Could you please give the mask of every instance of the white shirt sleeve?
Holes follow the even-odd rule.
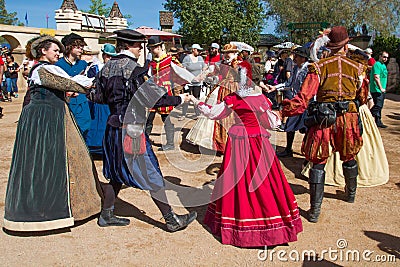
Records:
[[[210,119],[216,119],[228,108],[225,104],[225,102],[221,102],[221,103],[211,106],[205,104],[199,105],[198,104],[198,108],[203,115]]]
[[[42,85],[42,83],[40,79],[38,71],[40,68],[44,68],[50,72],[61,77],[67,78],[72,80],[85,87],[90,86],[92,83],[94,78],[89,78],[83,75],[77,75],[71,78],[63,69],[58,66],[54,65],[42,65],[38,67],[33,71],[33,72],[30,79],[33,83],[38,85]]]

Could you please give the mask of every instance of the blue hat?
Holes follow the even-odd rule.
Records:
[[[276,55],[274,51],[268,50],[266,53],[267,57],[270,58],[276,58]]]
[[[103,48],[101,48],[101,51],[106,54],[111,56],[115,56],[117,55],[116,50],[116,48],[111,44],[108,43],[104,44]]]

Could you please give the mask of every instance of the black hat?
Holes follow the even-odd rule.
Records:
[[[73,33],[66,35],[62,38],[61,43],[65,46],[71,45],[74,41],[79,40],[80,40],[86,45],[85,41],[84,43],[84,38],[81,36],[77,34]]]
[[[310,50],[304,46],[300,47],[299,47],[293,50],[292,53],[293,53],[304,58],[309,59],[310,57]]]
[[[278,52],[278,56],[282,56],[281,55],[286,53],[287,55],[289,52],[289,50],[287,49],[283,49]]]
[[[169,51],[171,55],[175,55],[179,53],[179,50],[175,47],[171,47]]]
[[[368,54],[363,51],[359,49],[356,49],[354,52],[354,54],[359,55],[366,60],[368,60]]]
[[[161,39],[160,36],[151,36],[148,40],[148,41],[147,47],[155,47],[163,44],[164,43]]]
[[[131,29],[125,29],[121,30],[117,30],[113,32],[118,36],[114,37],[118,40],[122,40],[130,42],[141,42],[145,43],[146,41],[146,36],[139,32]]]

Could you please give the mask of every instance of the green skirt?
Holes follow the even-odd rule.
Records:
[[[99,212],[101,205],[101,192],[94,165],[83,140],[64,100],[63,92],[50,90],[43,88],[35,88],[31,93],[31,102],[23,108],[18,124],[10,172],[6,194],[4,224],[5,229],[16,231],[36,231],[56,229],[72,226],[75,220],[84,219]]]

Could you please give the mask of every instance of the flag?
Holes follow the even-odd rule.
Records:
[[[27,27],[28,25],[28,16],[27,11],[25,15],[25,21]]]

